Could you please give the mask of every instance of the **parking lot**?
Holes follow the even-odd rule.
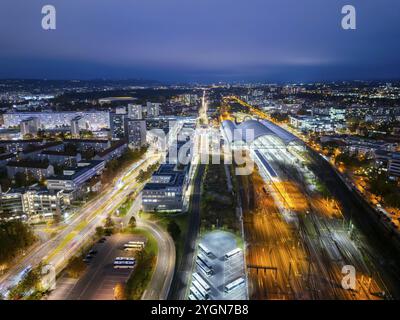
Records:
[[[132,256],[133,252],[128,253],[123,250],[124,244],[137,238],[133,235],[125,234],[117,234],[106,238],[105,242],[96,244],[92,249],[98,252],[91,257],[86,271],[79,280],[75,280],[65,277],[61,277],[57,282],[57,289],[50,295],[49,299],[54,300],[62,299],[71,300],[114,300],[114,288],[119,283],[124,283],[128,280],[133,269],[115,269],[113,264],[116,257]]]
[[[199,243],[211,251],[212,252],[209,256],[203,255],[203,257],[212,268],[213,272],[212,276],[208,276],[197,267],[195,269],[205,282],[210,286],[209,299],[214,300],[239,300],[246,299],[247,294],[246,289],[247,283],[245,283],[236,289],[228,293],[225,290],[226,285],[239,278],[245,278],[244,267],[244,258],[242,252],[234,257],[228,260],[225,259],[225,254],[237,248],[237,243],[233,234],[222,231],[214,231],[204,235]],[[198,255],[202,251],[198,248]]]

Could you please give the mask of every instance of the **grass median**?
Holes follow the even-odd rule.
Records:
[[[137,252],[136,256],[137,262],[136,266],[133,272],[127,282],[125,288],[125,299],[130,300],[140,300],[150,281],[152,277],[155,268],[158,250],[157,242],[150,232],[146,230],[139,228],[134,228],[126,231],[134,235],[139,235],[147,237],[147,243],[145,248],[141,251]]]

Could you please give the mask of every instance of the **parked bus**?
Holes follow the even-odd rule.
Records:
[[[203,271],[207,276],[211,276],[213,273],[212,269],[206,266],[201,260],[197,259],[196,262],[196,263],[202,272]]]
[[[236,248],[225,254],[225,260],[229,260],[232,257],[237,255],[243,251],[239,248]]]
[[[142,248],[146,247],[145,246],[145,242],[143,241],[129,241],[128,244],[131,244],[136,246],[140,246]]]
[[[123,245],[125,246],[123,247],[128,248],[134,248],[141,249],[144,247],[141,244],[137,243],[127,243]]]
[[[114,261],[114,265],[134,265],[135,263],[135,261],[119,260],[118,261]]]
[[[206,292],[209,292],[210,291],[210,287],[201,276],[197,273],[193,273],[193,279],[194,279],[203,287]]]
[[[191,286],[190,288],[190,292],[194,295],[197,300],[204,300],[204,299],[200,293],[195,287]]]
[[[123,260],[129,261],[133,261],[137,260],[133,257],[118,257],[114,259],[117,261],[125,261]]]
[[[226,285],[225,288],[224,292],[228,293],[237,288],[243,284],[245,283],[244,278],[239,278]]]
[[[202,287],[195,279],[194,281],[193,279],[192,284],[204,298],[205,299],[207,300],[209,295],[208,295],[207,291],[203,288]]]
[[[119,260],[118,261],[114,261],[114,268],[119,269],[133,269],[135,266],[135,261]]]
[[[195,296],[194,296],[191,292],[188,297],[189,300],[197,300]]]
[[[198,253],[197,258],[204,263],[207,267],[211,268],[210,264],[208,263],[207,259],[202,253]]]
[[[207,247],[201,244],[197,245],[199,246],[200,250],[206,254],[208,256],[210,256],[212,253]]]

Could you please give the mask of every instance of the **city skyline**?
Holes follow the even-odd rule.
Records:
[[[400,2],[396,0],[255,0],[241,1],[219,0],[50,0],[2,0],[0,10],[0,300],[83,301],[131,300],[130,313],[158,316],[222,315],[245,316],[264,300],[332,301],[337,300],[400,300],[400,58]]]

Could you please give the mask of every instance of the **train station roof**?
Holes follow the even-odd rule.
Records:
[[[243,122],[239,125],[235,125],[232,121],[228,120],[222,121],[222,127],[225,133],[226,137],[230,143],[238,141],[242,141],[248,143],[250,143],[261,137],[266,135],[278,137],[286,146],[292,142],[300,141],[296,136],[278,126],[271,122],[266,120],[256,121],[258,120],[248,120]]]

